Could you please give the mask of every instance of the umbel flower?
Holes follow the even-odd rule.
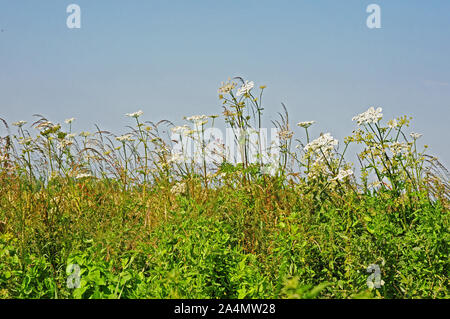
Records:
[[[316,121],[304,121],[306,122],[301,122],[297,124],[297,126],[305,128],[305,129],[310,127],[312,125],[316,123]]]
[[[203,115],[195,115],[193,116],[184,118],[186,119],[186,120],[194,123],[199,126],[207,123],[208,117],[209,116]]]
[[[345,170],[339,170],[338,174],[337,175],[333,180],[343,180],[348,177],[354,174],[353,170],[349,169]]]
[[[245,81],[245,82],[238,90],[236,94],[238,97],[242,95],[247,93],[248,94],[250,90],[254,87],[254,83],[253,81],[249,82],[250,81]]]
[[[116,140],[121,141],[119,142],[133,141],[132,138],[133,135],[131,134],[127,134],[120,136],[116,137]]]
[[[330,133],[327,133],[322,135],[318,138],[307,144],[304,149],[306,152],[311,151],[315,152],[320,150],[324,152],[328,152],[333,150],[334,146],[338,145],[338,140],[332,137]]]
[[[25,125],[26,123],[27,125],[27,121],[20,121],[12,123],[12,125],[19,127],[21,127]]]
[[[185,135],[189,130],[190,132],[190,127],[189,127],[186,125],[182,126],[178,126],[171,128],[172,133],[176,134],[180,134]]]
[[[185,193],[187,188],[185,183],[181,183],[179,182],[171,188],[171,193],[175,195],[179,195]]]
[[[352,118],[352,121],[356,121],[358,125],[362,125],[367,124],[376,123],[381,120],[383,116],[382,112],[382,108],[380,107],[375,110],[375,108],[374,107],[370,107],[367,111],[356,116]]]
[[[66,119],[65,122],[66,124],[70,124],[75,121],[75,118],[69,118],[71,119]]]
[[[422,137],[422,134],[418,133],[411,132],[413,133],[410,134],[411,138],[413,138],[415,140],[420,139],[418,138]]]
[[[139,111],[132,113],[130,113],[124,114],[129,117],[136,118],[136,119],[143,115],[144,114],[142,110],[139,110]]]
[[[218,91],[218,93],[225,94],[229,93],[231,91],[236,87],[236,83],[232,82],[231,84],[230,82],[224,83],[222,81],[222,84]]]

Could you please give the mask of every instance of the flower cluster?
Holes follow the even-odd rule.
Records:
[[[332,180],[343,180],[348,177],[354,174],[353,170],[349,169],[345,170],[340,169],[336,177]]]
[[[226,94],[230,92],[236,87],[236,83],[233,82],[229,83],[231,82],[223,83],[222,81],[222,84],[218,91],[221,94]]]
[[[236,94],[238,97],[244,94],[248,94],[250,91],[254,86],[254,82],[252,81],[245,81],[245,82],[238,90]]]
[[[139,110],[139,111],[132,113],[130,113],[124,114],[129,117],[136,118],[136,119],[143,115],[144,114],[142,110]]]
[[[183,183],[177,182],[171,189],[171,193],[175,195],[185,194],[184,193],[186,192],[187,188],[185,183]]]
[[[133,141],[132,136],[134,135],[130,134],[126,134],[121,136],[116,137],[116,140],[121,141],[119,142]]]
[[[310,127],[312,125],[316,123],[316,121],[307,121],[303,122],[299,122],[297,125],[297,126],[305,128],[305,129]]]
[[[338,144],[338,140],[332,137],[330,133],[327,133],[322,135],[318,138],[307,144],[304,149],[306,152],[310,151],[314,152],[321,151],[325,153],[328,152],[332,151],[334,147]]]
[[[370,107],[367,111],[356,116],[352,118],[352,121],[356,121],[358,125],[362,125],[367,124],[376,123],[381,120],[383,116],[382,112],[382,108],[380,107],[376,109],[374,107]]]

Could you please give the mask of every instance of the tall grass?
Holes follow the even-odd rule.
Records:
[[[0,296],[4,298],[351,298],[364,297],[393,298],[448,298],[449,193],[449,173],[437,159],[418,149],[419,134],[406,132],[411,119],[405,116],[384,122],[381,109],[372,108],[354,118],[355,130],[340,143],[328,133],[312,138],[308,129],[315,121],[297,123],[306,134],[295,137],[286,107],[273,122],[279,138],[272,144],[265,143],[262,133],[263,97],[265,86],[255,89],[254,83],[238,78],[223,84],[219,91],[223,112],[221,117],[203,115],[186,117],[187,125],[177,126],[168,121],[152,122],[143,120],[143,111],[127,114],[131,121],[125,134],[119,135],[96,128],[94,132],[73,133],[74,118],[58,125],[37,114],[35,123],[17,122],[10,126],[2,120],[8,133],[0,143]],[[241,162],[235,163],[227,157],[224,145],[206,132],[221,119],[231,128]],[[369,290],[367,267],[372,264],[379,264],[383,286]],[[80,266],[81,288],[71,289],[67,284],[73,264]],[[183,150],[189,140],[198,146],[193,158],[171,151],[177,147]],[[353,144],[357,145],[356,167],[347,151]],[[172,139],[172,133],[179,134],[179,139]]]

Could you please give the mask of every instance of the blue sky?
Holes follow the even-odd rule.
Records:
[[[354,125],[350,118],[372,106],[382,106],[386,118],[407,114],[413,116],[411,131],[423,133],[422,143],[430,144],[432,154],[438,155],[444,163],[450,164],[450,146],[448,128],[450,113],[450,0],[342,1],[329,0],[301,1],[230,0],[226,1],[184,0],[161,1],[145,0],[120,1],[56,0],[0,0],[0,82],[0,116],[10,122],[18,120],[32,120],[32,114],[39,113],[56,122],[72,117],[77,117],[76,130],[94,129],[94,123],[120,134],[129,122],[124,113],[143,109],[146,119],[155,121],[166,119],[181,123],[183,116],[198,114],[218,114],[221,110],[216,88],[229,77],[241,76],[259,85],[266,84],[265,106],[267,118],[275,118],[282,102],[287,105],[292,123],[314,119],[318,122],[312,133],[328,132],[340,139],[352,132]],[[366,27],[366,7],[372,3],[380,4],[382,12],[382,29],[371,30]],[[66,6],[76,2],[81,8],[82,29],[70,31],[66,26]]]

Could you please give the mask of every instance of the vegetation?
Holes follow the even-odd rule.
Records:
[[[175,126],[166,120],[156,123],[142,121],[142,111],[127,114],[135,124],[127,134],[119,136],[100,130],[76,134],[72,132],[73,118],[62,125],[52,123],[40,115],[28,130],[24,121],[14,123],[15,129],[3,121],[8,133],[0,142],[0,298],[449,298],[449,174],[437,160],[418,149],[419,133],[406,134],[410,118],[401,117],[383,124],[382,110],[373,108],[353,118],[358,126],[342,145],[328,133],[311,140],[308,129],[314,122],[301,122],[297,124],[305,133],[305,138],[296,138],[290,126],[287,110],[273,123],[278,129],[278,141],[266,147],[261,134],[263,85],[257,95],[253,83],[236,78],[243,85],[228,81],[219,90],[225,122],[233,131],[241,161],[236,164],[225,155],[223,144],[206,131],[217,121],[218,116],[194,116],[186,119],[191,125]],[[197,147],[193,156],[171,151],[177,147],[189,145],[183,141],[192,140]],[[368,266],[376,264],[380,270],[378,286],[369,280]],[[349,146],[358,148],[356,167],[345,157]]]

